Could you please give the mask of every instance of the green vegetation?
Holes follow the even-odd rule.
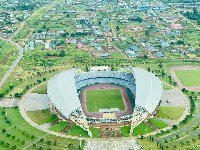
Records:
[[[121,94],[120,90],[119,89],[115,89],[113,90],[90,90],[86,91],[87,111],[88,110],[90,112],[98,112],[100,108],[101,109],[106,109],[115,108],[119,108],[119,110],[125,110],[125,108]]]
[[[130,133],[131,126],[129,125],[130,126],[126,126],[120,127],[123,137],[129,137],[129,133]]]
[[[166,127],[169,125],[161,120],[154,118],[150,118],[152,119],[147,120],[156,126],[161,129]]]
[[[31,146],[26,149],[38,149],[41,147],[46,147],[54,149],[78,149],[79,145],[79,141],[71,139],[64,138],[52,135],[48,135],[48,134],[35,128],[27,123],[22,117],[19,112],[18,108],[17,107],[15,108],[0,108],[0,121],[1,119],[0,126],[0,131],[1,129],[0,136],[0,140],[1,144],[0,145],[0,149],[6,150],[10,150],[14,147],[16,146],[16,149],[22,149],[27,146],[31,144],[33,142],[39,139],[41,139],[37,142],[36,146]],[[83,147],[86,141],[82,141],[82,149]],[[7,116],[6,118],[6,114],[7,112]]]
[[[112,55],[114,59],[123,59],[125,57],[120,53],[122,52],[110,52],[111,56]]]
[[[173,89],[169,86],[165,84],[162,84],[163,88],[163,90],[170,90]]]
[[[100,132],[100,128],[95,128],[91,127],[89,128],[92,133],[92,137],[95,138],[99,138]]]
[[[175,71],[174,71],[176,75],[184,86],[200,86],[200,79],[199,81],[200,74],[200,70],[177,70]]]
[[[56,132],[61,132],[64,128],[70,124],[69,122],[61,122],[55,125],[50,128],[49,129]]]
[[[145,150],[150,150],[148,149],[156,150],[160,150],[159,145],[157,145],[157,142],[155,140],[153,141],[148,138],[144,138],[142,139],[137,139],[137,140],[143,148]]]
[[[34,90],[33,91],[32,93],[47,94],[47,84],[47,83],[40,86]]]
[[[41,123],[46,121],[47,120],[53,116],[51,115],[49,110],[39,110],[37,111],[30,111],[26,112],[29,118],[38,124],[42,124]]]
[[[86,132],[88,131],[86,131],[79,126],[75,125],[75,127],[74,125],[70,131],[68,131],[67,135],[78,136],[79,138],[81,134],[81,137],[89,137],[88,133]]]
[[[138,135],[140,135],[152,132],[153,130],[143,122],[141,122],[138,126],[133,129],[133,135],[132,133],[133,136]]]
[[[173,120],[178,120],[181,116],[183,113],[185,109],[186,108],[180,107],[169,107],[159,106],[158,108],[158,112],[157,116],[160,117],[161,117]]]

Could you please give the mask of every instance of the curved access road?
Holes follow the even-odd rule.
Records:
[[[6,73],[3,77],[0,82],[0,87],[1,87],[12,71],[18,63],[22,57],[23,55],[23,48],[18,44],[10,40],[5,39],[1,38],[0,39],[2,40],[6,40],[4,41],[10,42],[16,46],[17,46],[17,47],[19,50],[19,55],[15,61]]]

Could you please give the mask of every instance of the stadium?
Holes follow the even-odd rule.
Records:
[[[89,127],[101,127],[118,126],[131,125],[130,135],[132,133],[134,128],[138,125],[144,120],[156,113],[156,109],[161,99],[163,89],[161,81],[153,74],[141,68],[133,67],[127,67],[119,69],[121,71],[111,71],[107,69],[100,69],[92,70],[88,72],[84,72],[77,68],[75,68],[63,71],[55,76],[48,82],[47,89],[47,93],[50,100],[51,101],[50,106],[51,113],[56,114],[59,119],[63,121],[67,121],[74,122],[88,132],[89,136],[92,136]]]

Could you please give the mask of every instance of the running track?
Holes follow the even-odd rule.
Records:
[[[171,68],[169,71],[174,80],[178,83],[176,84],[183,89],[184,87],[186,90],[200,92],[200,86],[197,86],[185,87],[178,78],[174,72],[176,70],[199,70],[200,68],[200,67],[194,66],[178,66]]]

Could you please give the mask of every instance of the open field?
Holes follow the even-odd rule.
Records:
[[[32,93],[46,94],[47,94],[47,83],[45,84],[41,86],[40,86],[33,91]]]
[[[180,107],[171,107],[159,106],[158,108],[158,112],[157,116],[173,120],[178,120],[181,116],[183,113],[185,109],[186,108]]]
[[[55,125],[50,128],[49,129],[56,132],[61,132],[64,128],[70,124],[69,122],[61,122]]]
[[[161,129],[166,127],[169,125],[161,120],[159,120],[155,118],[150,118],[152,119],[147,120],[156,126]]]
[[[87,90],[86,92],[86,96],[87,108],[88,112],[98,112],[100,108],[101,109],[106,109],[115,108],[119,108],[119,110],[125,110],[125,108],[121,94],[120,90],[119,89],[116,89],[112,90]]]
[[[66,134],[69,135],[76,136],[80,137],[81,134],[81,137],[89,137],[88,133],[86,132],[88,131],[86,131],[79,126],[75,125],[76,126],[73,126],[71,130]]]
[[[176,70],[174,71],[176,75],[184,86],[200,86],[200,78],[199,80],[200,76],[200,70]]]
[[[51,117],[52,119],[52,115],[51,115],[49,110],[40,110],[36,111],[30,111],[26,112],[29,118],[38,124],[40,124],[50,119]]]
[[[146,123],[141,122],[138,126],[133,129],[133,135],[132,133],[133,136],[138,135],[140,135],[152,132],[153,131],[150,127],[145,124]]]

